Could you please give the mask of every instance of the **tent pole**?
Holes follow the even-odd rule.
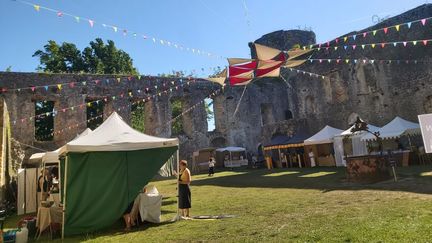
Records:
[[[64,239],[65,223],[65,218],[66,204],[67,182],[68,163],[68,158],[66,155],[65,160],[65,175],[64,186],[65,188],[63,197],[64,197],[63,203],[62,220],[62,240]],[[60,171],[59,172],[60,174]]]

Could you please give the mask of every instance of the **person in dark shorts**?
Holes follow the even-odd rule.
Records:
[[[191,179],[191,175],[190,171],[187,167],[187,161],[185,160],[181,160],[180,163],[180,172],[178,177],[179,183],[179,208],[181,213],[181,217],[185,218],[189,218],[190,216],[191,200],[191,193],[189,185],[190,185]]]
[[[213,157],[211,156],[210,156],[208,164],[209,166],[209,172],[208,176],[213,176],[214,174],[215,161]]]

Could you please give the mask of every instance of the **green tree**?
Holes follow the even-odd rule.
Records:
[[[6,72],[12,72],[12,66],[8,66],[5,71]]]
[[[183,134],[184,132],[183,130],[182,117],[177,117],[180,116],[182,113],[182,101],[178,99],[176,99],[171,102],[172,108],[172,118],[178,118],[172,122],[172,134],[175,135]]]
[[[33,57],[39,57],[40,65],[38,66],[38,70],[47,72],[62,73],[78,73],[82,72],[86,73],[109,74],[130,74],[135,75],[139,73],[134,66],[133,68],[133,61],[127,53],[121,50],[116,48],[114,42],[110,40],[108,40],[106,45],[102,39],[98,38],[90,42],[90,46],[85,48],[81,53],[74,44],[65,42],[60,45],[52,40],[48,41],[48,44],[44,46],[44,50],[37,50],[33,55]]]
[[[144,133],[145,131],[145,103],[139,102],[141,103],[133,103],[131,109],[131,124],[133,128],[139,131]]]

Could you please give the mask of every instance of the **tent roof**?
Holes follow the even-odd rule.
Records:
[[[324,128],[317,133],[311,137],[305,140],[304,143],[306,145],[320,144],[331,143],[334,136],[339,134],[343,132],[344,131],[327,125]]]
[[[397,116],[390,122],[378,130],[381,138],[388,138],[386,139],[400,137],[402,134],[407,133],[420,133],[420,125],[417,123],[411,122]],[[362,140],[372,140],[376,139],[374,135],[370,134],[367,134],[362,137]]]
[[[45,154],[45,152],[39,152],[41,153],[36,153],[31,155],[28,161],[28,164],[37,164],[41,162],[42,158]]]
[[[301,131],[302,132],[295,133],[295,135],[290,138],[285,144],[295,144],[304,143],[305,140],[310,137],[310,134],[309,134],[305,132]]]
[[[356,125],[354,125],[352,126],[346,130],[344,131],[340,134],[338,135],[343,136],[357,134],[364,133],[362,132],[358,132],[352,133],[351,130]],[[378,131],[381,128],[370,124],[366,125],[368,126],[369,131],[374,132]]]
[[[56,150],[48,152],[45,153],[42,157],[42,162],[46,163],[49,162],[59,162],[59,156],[62,149],[62,147],[61,147]],[[89,128],[86,128],[83,132],[77,135],[72,141],[73,141],[80,137],[85,136],[92,132],[93,131]]]
[[[279,135],[274,137],[273,137],[270,142],[270,143],[263,146],[267,147],[270,146],[274,146],[279,145],[286,144],[286,142],[291,138],[285,135]]]
[[[129,151],[154,148],[178,146],[179,143],[177,138],[160,138],[144,134],[132,128],[114,111],[99,127],[89,134],[78,138],[68,143],[63,147],[61,149],[60,153],[75,152],[106,151]]]
[[[246,151],[246,149],[241,147],[226,147],[224,148],[220,148],[215,150],[218,151],[224,151],[235,152],[239,152]]]
[[[400,136],[405,133],[420,133],[420,127],[418,123],[411,122],[397,116],[391,121],[380,129],[378,130],[380,133],[380,137],[384,139],[385,138],[395,138]],[[374,135],[370,134],[366,134],[366,135],[362,137],[362,140],[372,140],[376,139]]]

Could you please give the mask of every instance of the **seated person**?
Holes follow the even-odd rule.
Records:
[[[129,204],[123,214],[123,218],[125,222],[126,228],[123,230],[128,231],[130,231],[132,226],[135,226],[135,222],[137,217],[138,217],[138,210],[137,212],[138,206],[138,202],[139,194],[136,199],[130,203]],[[147,191],[147,186],[145,186],[142,191],[139,192],[141,193],[146,193]]]

